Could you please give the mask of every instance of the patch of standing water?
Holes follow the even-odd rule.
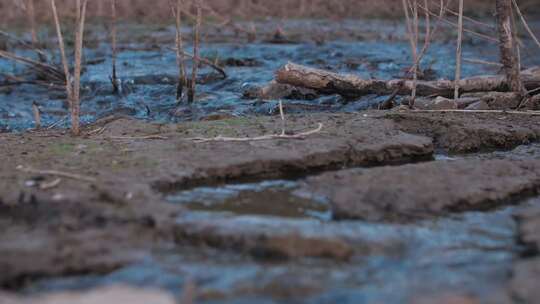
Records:
[[[143,287],[154,287],[166,289],[181,297],[182,287],[189,278],[197,287],[197,303],[394,303],[407,303],[425,296],[458,293],[477,296],[489,302],[499,296],[508,280],[512,262],[520,252],[516,239],[516,223],[512,216],[518,207],[509,207],[489,212],[470,212],[448,217],[408,224],[371,223],[356,221],[320,223],[327,233],[334,233],[336,237],[364,238],[368,247],[372,240],[389,245],[388,249],[367,248],[357,253],[351,261],[347,262],[324,259],[300,259],[270,263],[232,252],[190,247],[174,248],[154,252],[151,258],[142,263],[133,265],[106,275],[91,275],[41,280],[30,285],[23,292],[30,293],[64,290],[78,290],[100,286],[120,283]],[[295,222],[299,233],[310,233],[303,230],[312,228],[314,219],[284,219],[274,218],[275,224]],[[526,204],[540,204],[540,199],[533,199]]]
[[[271,180],[256,183],[252,183],[225,185],[216,187],[200,187],[175,193],[167,196],[167,201],[184,205],[191,210],[196,211],[228,212],[236,214],[248,214],[265,215],[287,217],[311,217],[323,220],[331,220],[331,215],[328,205],[323,202],[305,198],[299,195],[295,195],[294,191],[298,186],[298,182],[287,180]]]

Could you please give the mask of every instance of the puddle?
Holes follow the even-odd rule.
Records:
[[[240,215],[250,214],[276,216],[297,218],[310,217],[326,221],[331,220],[331,213],[327,204],[320,200],[314,200],[304,197],[294,192],[299,186],[297,181],[277,180],[271,181],[264,181],[257,183],[253,183],[226,185],[219,187],[200,187],[168,195],[166,199],[170,202],[180,204],[193,211],[222,212],[228,212]]]

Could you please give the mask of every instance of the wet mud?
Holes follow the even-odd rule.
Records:
[[[58,130],[1,135],[4,160],[0,173],[0,222],[3,232],[0,242],[1,288],[28,297],[45,292],[82,291],[119,284],[161,289],[180,299],[183,286],[191,282],[197,286],[197,303],[242,303],[251,301],[320,303],[326,301],[348,303],[380,301],[391,303],[412,303],[421,298],[429,302],[444,297],[470,297],[484,301],[496,298],[530,297],[535,289],[525,284],[537,276],[528,265],[536,261],[537,248],[535,208],[537,200],[524,201],[539,191],[537,144],[532,143],[540,117],[480,114],[467,120],[461,113],[423,114],[415,121],[413,113],[363,112],[355,114],[288,115],[287,128],[298,132],[322,122],[324,129],[303,139],[285,139],[239,142],[194,142],[192,138],[224,135],[246,137],[279,132],[281,120],[270,117],[172,124],[151,124],[122,117],[102,120],[86,128],[84,137],[74,138]],[[459,125],[461,132],[492,132],[491,141],[472,136],[469,143],[482,153],[459,155],[452,147],[460,143],[460,137],[446,137],[444,145],[438,138],[444,131],[427,132],[417,135],[405,132],[404,117],[410,116],[415,125],[425,121],[425,131],[436,125]],[[63,178],[55,188],[39,188],[58,177],[38,172],[47,169],[74,172],[94,181]],[[508,132],[508,120],[522,128],[521,133]],[[19,165],[37,170],[35,174],[21,171]],[[383,193],[402,193],[399,198],[387,197]],[[383,292],[391,286],[393,293]]]
[[[174,53],[163,45],[172,44],[172,28],[163,28],[122,43],[122,95],[112,95],[109,81],[108,45],[102,42],[87,50],[87,70],[84,76],[83,137],[73,137],[63,128],[32,130],[31,103],[35,100],[41,108],[45,126],[59,121],[68,113],[62,91],[26,85],[0,87],[0,130],[0,194],[0,302],[42,304],[48,299],[58,302],[108,294],[120,298],[136,292],[156,303],[178,302],[188,294],[197,303],[534,303],[538,297],[540,230],[540,116],[505,113],[424,113],[402,110],[370,111],[387,97],[366,96],[355,100],[284,89],[259,93],[274,78],[273,72],[289,60],[325,69],[357,73],[365,77],[391,78],[408,66],[408,46],[395,25],[374,21],[362,24],[345,21],[339,29],[315,21],[319,32],[306,35],[303,21],[286,25],[287,43],[270,42],[271,30],[256,43],[247,45],[230,33],[209,34],[202,54],[221,60],[230,78],[213,77],[211,69],[203,68],[196,104],[174,106]],[[453,49],[445,42],[436,42],[427,58],[426,77],[452,77]],[[470,42],[465,55],[496,59],[496,50]],[[253,140],[247,138],[281,133],[296,134],[317,129],[321,129],[301,138]],[[497,72],[490,67],[466,66],[464,76]],[[284,99],[286,122],[279,118],[278,99]],[[21,68],[1,62],[0,67],[16,71]],[[317,33],[323,33],[328,41],[314,40]],[[221,136],[244,139],[240,141],[218,140]],[[535,64],[536,56],[526,58]]]

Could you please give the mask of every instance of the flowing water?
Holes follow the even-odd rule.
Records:
[[[310,66],[346,73],[353,73],[365,78],[391,79],[401,77],[410,64],[409,45],[406,40],[400,38],[403,34],[401,24],[381,21],[347,21],[340,24],[322,23],[306,20],[287,23],[288,27],[302,29],[304,34],[289,43],[271,43],[265,40],[253,43],[224,38],[214,42],[203,43],[201,51],[203,56],[222,63],[228,74],[228,79],[221,79],[208,67],[202,68],[197,101],[191,105],[176,106],[175,93],[175,81],[177,74],[173,44],[174,30],[170,27],[164,27],[156,30],[128,27],[121,32],[127,42],[121,44],[118,56],[118,74],[122,83],[120,96],[113,95],[109,78],[111,73],[110,46],[103,35],[85,51],[86,70],[83,76],[82,119],[83,123],[90,123],[101,117],[113,114],[123,114],[151,121],[170,122],[189,120],[211,119],[216,117],[277,114],[277,100],[263,101],[243,98],[245,92],[254,87],[265,85],[274,78],[274,72],[289,61]],[[42,123],[46,126],[59,121],[69,113],[62,90],[30,85],[0,86],[0,130],[24,130],[33,127],[32,102],[37,103],[42,111]],[[290,100],[285,103],[286,111],[290,113],[304,113],[314,111],[356,111],[372,107],[385,100],[384,96],[369,95],[353,100],[348,100],[336,95],[315,97],[310,100]],[[443,38],[432,43],[422,65],[426,79],[453,78],[455,61],[455,48],[453,39]],[[486,42],[467,40],[463,54],[464,58],[497,61],[498,53],[497,47]],[[353,32],[348,37],[329,39],[323,43],[312,41],[306,33],[310,33],[310,27],[320,31]],[[498,68],[487,65],[464,64],[463,77],[498,73]],[[523,58],[523,66],[540,65],[540,57],[532,55],[530,41],[525,40],[526,46]],[[28,71],[21,66],[0,59],[0,70],[12,74],[23,74]],[[19,55],[34,56],[30,51],[16,50]],[[59,126],[69,126],[66,118]],[[186,49],[192,49],[188,43]]]

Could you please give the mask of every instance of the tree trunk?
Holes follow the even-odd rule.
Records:
[[[519,61],[516,48],[517,46],[514,37],[514,32],[512,28],[512,0],[496,0],[496,6],[497,22],[500,42],[499,44],[501,61],[509,88],[512,92],[524,93],[525,90],[520,78]]]

